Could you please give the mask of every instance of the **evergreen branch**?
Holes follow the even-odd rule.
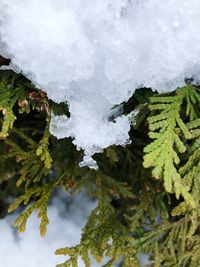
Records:
[[[40,226],[40,233],[42,237],[45,236],[48,224],[49,224],[49,219],[47,213],[47,205],[50,198],[54,189],[55,188],[60,185],[64,175],[61,176],[54,181],[48,184],[47,184],[26,190],[24,194],[17,198],[10,206],[8,210],[9,214],[10,213],[16,210],[21,204],[28,205],[29,202],[33,201],[33,203],[23,212],[17,218],[14,223],[14,227],[18,228],[19,232],[23,232],[25,231],[28,218],[30,217],[34,210],[38,210],[38,217],[41,221]]]
[[[150,103],[149,108],[151,113],[148,119],[150,132],[149,135],[153,141],[145,147],[144,166],[146,168],[152,167],[153,169],[152,173],[154,178],[164,180],[164,187],[167,192],[176,194],[177,200],[182,195],[187,203],[194,207],[194,200],[189,192],[190,188],[185,185],[182,180],[177,168],[180,162],[179,154],[186,152],[186,147],[184,143],[184,139],[188,140],[192,138],[192,135],[190,131],[191,127],[198,127],[198,119],[195,114],[192,105],[193,105],[200,101],[199,89],[191,85],[189,85],[182,88],[177,89],[175,96],[157,96],[150,98]],[[186,125],[181,117],[182,110],[185,102],[187,103],[187,110],[186,115],[195,120],[188,125]],[[179,131],[176,131],[178,127]]]

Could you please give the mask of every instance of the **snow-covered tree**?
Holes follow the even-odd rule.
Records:
[[[8,212],[12,212],[19,207],[26,206],[14,223],[21,233],[25,230],[27,221],[34,210],[38,210],[38,217],[41,221],[40,232],[44,237],[49,222],[47,205],[54,190],[64,188],[67,194],[74,194],[84,189],[91,195],[98,199],[98,205],[92,212],[83,230],[80,244],[74,247],[59,249],[55,253],[68,256],[67,261],[58,267],[78,267],[77,259],[81,256],[87,267],[91,266],[90,255],[100,263],[106,254],[110,259],[105,267],[112,266],[121,259],[124,267],[139,267],[138,254],[142,252],[149,253],[153,266],[199,267],[200,263],[199,257],[200,247],[199,225],[200,177],[200,88],[199,84],[200,70],[199,60],[200,52],[199,34],[200,18],[200,2],[196,0],[167,0],[101,0],[86,1],[78,0],[42,0],[0,0],[0,95],[1,127],[0,191],[1,205],[0,210],[2,217],[9,206]],[[16,197],[10,205],[10,197]]]

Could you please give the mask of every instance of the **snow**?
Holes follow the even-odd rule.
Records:
[[[98,168],[91,156],[111,145],[126,145],[129,141],[130,122],[126,116],[121,115],[116,117],[114,121],[110,119],[112,107],[128,100],[136,88],[144,86],[163,91],[170,91],[184,84],[184,79],[193,77],[195,81],[199,81],[200,67],[199,63],[200,51],[200,1],[196,0],[100,0],[42,0],[0,0],[0,52],[12,58],[12,66],[16,71],[20,70],[38,86],[47,92],[49,98],[56,102],[68,101],[70,118],[53,116],[50,132],[59,138],[72,137],[77,149],[84,149],[85,156],[81,166],[87,165],[93,168]]]

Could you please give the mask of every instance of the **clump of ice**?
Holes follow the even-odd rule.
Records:
[[[130,129],[129,120],[124,116],[118,116],[114,121],[110,120],[112,107],[127,100],[136,88],[144,86],[163,91],[173,90],[178,86],[183,85],[186,77],[198,80],[200,75],[200,0],[194,0],[100,0],[7,0],[0,0],[0,46],[6,55],[11,57],[13,67],[19,69],[37,85],[43,88],[51,99],[57,103],[67,101],[69,105],[70,117],[52,117],[51,132],[59,138],[71,136],[76,147],[85,151],[84,161],[80,164],[96,167],[95,163],[91,156],[95,153],[113,144],[122,145],[126,144],[129,139],[128,133]]]

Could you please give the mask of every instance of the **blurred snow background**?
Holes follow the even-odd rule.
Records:
[[[49,212],[50,224],[45,238],[41,238],[39,234],[39,222],[37,218],[36,213],[29,219],[25,233],[19,234],[16,229],[12,228],[12,224],[16,215],[9,215],[5,218],[0,220],[0,266],[5,267],[13,267],[11,266],[20,267],[53,267],[57,264],[65,261],[67,257],[58,256],[54,255],[55,250],[62,247],[71,246],[78,244],[81,236],[81,229],[84,225],[87,217],[92,209],[96,206],[96,202],[84,194],[80,194],[74,197],[66,197],[66,194],[62,193],[53,198],[52,202],[49,206]],[[141,258],[141,267],[147,260],[145,254]],[[79,262],[79,267],[85,267],[81,259]],[[92,267],[96,267],[100,266],[93,261]]]
[[[50,223],[48,227],[47,235],[42,239],[39,233],[39,221],[36,212],[28,221],[25,233],[19,234],[16,229],[11,227],[12,224],[16,215],[9,215],[4,219],[0,220],[0,266],[5,267],[9,267],[13,266],[20,267],[53,267],[60,262],[64,262],[67,258],[60,256],[55,256],[54,253],[57,248],[76,245],[79,242],[81,234],[81,229],[86,221],[86,218],[91,210],[95,207],[95,202],[90,200],[87,196],[80,195],[74,198],[67,198],[65,193],[53,198],[52,202],[49,206],[48,214],[50,219]],[[84,266],[80,261],[80,267]]]
[[[199,82],[200,72],[200,0],[194,0],[83,0],[0,0],[0,53],[12,58],[12,67],[17,71],[21,71],[37,85],[45,90],[50,98],[56,102],[68,101],[71,117],[53,117],[51,132],[59,138],[71,136],[76,147],[85,151],[85,156],[81,164],[97,168],[96,162],[92,159],[92,155],[113,144],[124,145],[128,143],[130,126],[127,117],[116,115],[115,121],[110,120],[111,108],[127,100],[136,88],[144,86],[163,91],[169,91],[185,84],[185,78],[194,78],[195,82]]]

